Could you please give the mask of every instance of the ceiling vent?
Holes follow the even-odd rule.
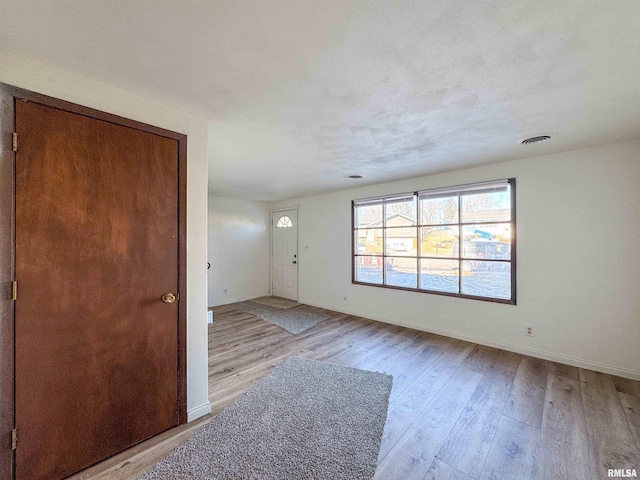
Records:
[[[520,142],[523,145],[529,145],[538,143],[546,141],[552,138],[548,135],[542,135],[540,136],[536,136],[525,139]]]
[[[348,175],[346,178],[353,180],[357,180],[365,178],[362,176],[364,175],[353,174],[355,175]]]

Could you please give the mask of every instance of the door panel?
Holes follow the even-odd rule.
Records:
[[[297,251],[297,210],[290,210],[282,212],[274,212],[272,215],[272,293],[273,295],[294,300],[298,300],[297,285],[298,258]]]
[[[178,303],[162,303],[162,294],[178,291],[178,148],[176,140],[30,102],[16,101],[16,127],[20,142],[16,158],[16,274],[20,294],[15,304],[16,380],[16,423],[19,439],[16,455],[16,479],[59,479],[97,462],[147,438],[178,424]]]

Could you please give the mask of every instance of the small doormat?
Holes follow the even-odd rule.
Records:
[[[331,317],[331,315],[317,313],[309,310],[309,307],[303,306],[284,310],[261,313],[260,317],[269,322],[284,329],[290,333],[295,335],[303,332],[311,328],[321,322]]]
[[[270,306],[282,309],[287,309],[295,307],[302,305],[295,301],[278,297],[268,296],[260,297],[255,299],[249,300],[250,302]]]
[[[289,357],[271,372],[140,478],[144,480],[174,479],[205,480],[216,479],[293,480],[304,479],[327,480],[370,480],[374,477],[384,424],[386,420],[392,377],[388,375],[296,357]]]

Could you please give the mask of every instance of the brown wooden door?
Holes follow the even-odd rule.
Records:
[[[15,419],[17,432],[16,479],[60,479],[178,424],[178,303],[164,303],[162,294],[178,292],[178,148],[176,140],[43,105],[16,100],[16,122],[19,144],[16,160],[16,274],[19,295],[15,304]]]

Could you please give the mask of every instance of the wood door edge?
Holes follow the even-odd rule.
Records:
[[[14,452],[12,448],[12,431],[15,425],[14,358],[14,303],[11,299],[11,283],[14,279],[15,225],[14,159],[15,155],[12,149],[12,134],[15,130],[14,96],[6,85],[0,83],[0,140],[2,144],[0,151],[0,217],[0,301],[0,463],[0,478],[14,478]]]

